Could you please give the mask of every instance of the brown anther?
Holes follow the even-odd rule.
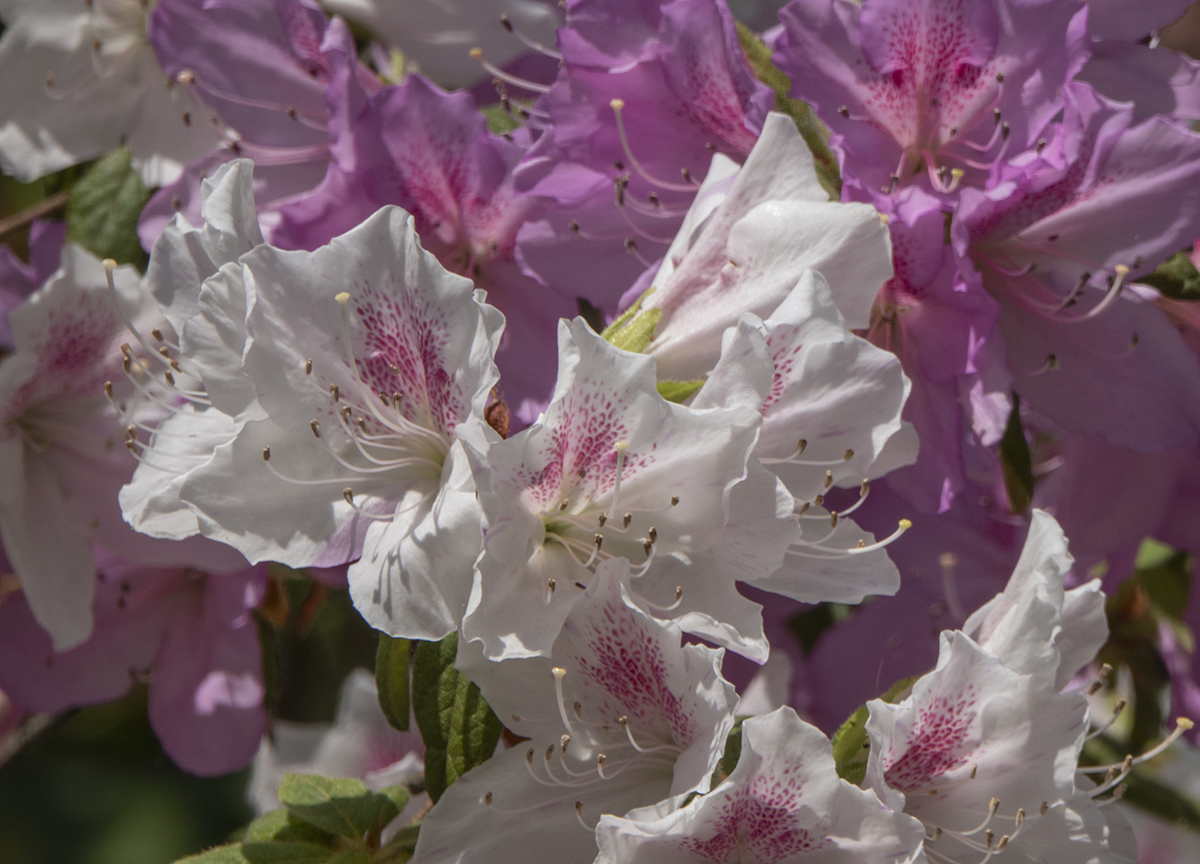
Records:
[[[804,502],[798,512],[798,515],[804,515],[810,507],[812,505],[808,502]]]
[[[598,527],[604,527],[607,520],[607,514],[601,513],[598,518]]]
[[[577,235],[580,233],[580,226],[578,220],[571,220],[568,224],[569,230],[573,233]]]
[[[132,357],[132,351],[130,345],[127,343],[122,343],[120,346],[120,350],[124,357],[128,358],[127,359]]]
[[[343,405],[339,412],[344,422],[348,422],[352,419],[353,413],[351,407]]]
[[[653,547],[653,543],[647,539],[643,544],[643,549],[646,556],[649,557],[651,553]]]
[[[1039,812],[1040,815],[1045,815],[1049,808],[1049,802],[1044,802],[1040,805]]]
[[[624,241],[625,247],[630,254],[632,254],[636,251],[637,247],[636,242],[633,237],[626,237]]]
[[[683,590],[681,586],[677,586],[675,590],[675,601],[678,602],[682,596]]]
[[[831,528],[836,528],[838,524],[839,515],[837,511],[830,511]]]
[[[655,542],[657,537],[657,532],[655,527],[651,526],[648,530],[647,535],[648,538],[651,543]]]
[[[632,520],[632,515],[629,513],[625,513],[623,517],[623,528],[628,528]]]
[[[183,370],[177,360],[172,359],[168,362],[172,369],[182,374]]]
[[[845,461],[849,461],[853,458],[854,454],[854,449],[847,449],[844,454],[843,459]]]
[[[547,590],[550,595],[553,595],[556,585],[556,581],[552,578],[547,578]]]
[[[680,496],[672,496],[670,500],[670,505],[673,507],[678,505],[680,501]]]
[[[164,378],[168,384],[168,385],[173,386],[175,385],[175,381],[174,377],[170,371],[164,371]]]
[[[347,487],[343,489],[342,494],[344,499],[349,505],[353,506],[353,492],[351,487]]]
[[[310,422],[310,428],[316,438],[320,439],[320,426],[319,422],[315,419]]]
[[[339,401],[340,397],[340,391],[338,385],[332,384],[329,388],[329,393],[333,401],[335,402]]]
[[[560,745],[561,749],[565,752],[568,746],[571,739],[569,734],[561,734]]]
[[[849,110],[847,106],[843,105],[838,107],[837,112],[842,118],[847,119],[849,118]]]
[[[152,336],[155,340],[159,342],[163,342],[164,338],[162,332],[157,328],[153,328],[150,332]]]
[[[575,715],[577,719],[581,719],[581,713],[582,707],[580,702],[577,701],[573,703],[573,710]]]
[[[814,506],[822,506],[824,503],[824,495],[817,494],[812,502]]]
[[[799,439],[796,450],[796,455],[802,455],[806,448],[808,443],[806,439]]]
[[[681,174],[685,182],[692,183],[694,182],[689,170],[686,166],[681,169]]]
[[[1005,77],[1003,72],[998,71],[995,76],[997,82],[1002,83]]]
[[[978,764],[972,764],[970,768],[969,775],[969,779],[973,780],[976,776],[978,768]]]
[[[113,399],[113,386],[111,381],[106,381],[104,384],[104,391],[106,395],[109,399]]]
[[[832,485],[833,479],[832,474],[832,470],[827,470],[824,481],[824,488],[827,489]]]
[[[1003,835],[1000,840],[996,847],[995,851],[998,853],[1004,849],[1008,843],[1010,838],[1009,835]]]
[[[597,532],[594,536],[593,544],[596,550],[599,552],[602,546],[603,536]]]
[[[492,802],[493,798],[492,792],[488,791],[483,798],[483,802],[485,806],[490,806]]]
[[[994,833],[991,829],[987,829],[985,834],[986,844],[987,848],[991,849],[995,841],[995,837]]]
[[[263,448],[262,455],[264,462],[269,461],[271,453],[269,446]]]
[[[547,746],[545,753],[545,759],[548,761],[554,752],[554,745],[552,744]]]
[[[312,359],[307,359],[304,364],[304,370],[306,375],[311,375],[313,366]]]
[[[865,540],[860,538],[855,547],[860,549],[865,548],[866,544]]]

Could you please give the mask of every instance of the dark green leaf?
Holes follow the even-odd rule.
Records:
[[[379,702],[385,716],[393,727],[402,731],[408,731],[410,708],[409,683],[410,666],[409,662],[410,648],[408,640],[392,638],[381,633],[376,658],[375,673]]]
[[[425,780],[431,799],[436,803],[447,786],[468,770],[491,757],[503,727],[474,684],[457,672],[453,665],[457,649],[457,634],[452,634],[438,643],[419,642],[414,657],[412,698],[414,715],[426,747]]]
[[[242,843],[237,843],[216,847],[195,855],[189,856],[176,862],[176,864],[247,864],[247,860],[242,853]]]
[[[739,41],[751,68],[759,80],[775,92],[775,110],[790,116],[813,155],[816,171],[821,184],[832,200],[841,200],[841,181],[836,157],[828,145],[828,133],[807,103],[789,97],[791,82],[787,75],[772,64],[770,49],[748,28],[738,22],[737,26]]]
[[[658,392],[665,400],[675,403],[682,403],[698,391],[704,384],[704,380],[694,380],[690,381],[658,381],[657,386]]]
[[[353,849],[340,852],[332,857],[328,859],[328,864],[370,864],[370,856],[366,850],[360,849]]]
[[[111,258],[122,264],[133,264],[144,271],[148,256],[141,247],[137,234],[137,225],[141,212],[151,195],[132,166],[129,149],[122,146],[96,161],[92,167],[73,187],[66,211],[69,239],[101,258]]]
[[[359,780],[348,778],[331,778],[318,775],[286,773],[279,788],[279,798],[292,814],[324,831],[340,836],[359,839],[372,827],[376,819],[380,804],[375,795]]]
[[[1180,252],[1162,264],[1151,274],[1136,279],[1135,281],[1152,286],[1168,297],[1179,300],[1200,301],[1200,273],[1186,253]]]
[[[834,624],[850,615],[853,608],[845,604],[823,603],[794,616],[786,622],[789,632],[798,642],[806,655],[813,649],[822,634]]]
[[[1034,488],[1034,480],[1032,472],[1032,462],[1020,415],[1020,398],[1014,391],[1012,398],[1013,405],[1005,432],[1000,442],[1000,453],[1003,472],[1011,510],[1015,513],[1025,513],[1031,505]]]
[[[378,864],[399,864],[408,860],[415,850],[420,828],[420,822],[403,828],[377,853],[375,859]]]
[[[299,842],[256,842],[248,841],[242,843],[241,853],[249,864],[324,864],[335,859],[333,850],[326,846]]]
[[[1191,582],[1190,576],[1191,560],[1189,555],[1153,540],[1145,540],[1139,550],[1135,577],[1150,599],[1156,612],[1178,621],[1182,619],[1189,602]]]
[[[727,736],[725,748],[717,769],[720,773],[720,777],[714,778],[713,786],[731,774],[736,767],[740,758],[742,739],[742,723],[745,717],[737,717],[735,723]]]
[[[839,728],[831,740],[836,769],[839,776],[849,782],[858,785],[864,780],[869,753],[869,742],[865,727],[869,714],[868,706],[862,705]],[[916,679],[915,676],[898,681],[879,698],[883,701],[893,703],[906,697]]]

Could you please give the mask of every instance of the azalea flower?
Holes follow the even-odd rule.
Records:
[[[675,810],[667,803],[634,811],[623,817],[604,815],[597,830],[601,864],[713,862],[731,864],[749,861],[766,861],[791,864],[811,860],[825,862],[860,862],[877,864],[924,861],[921,849],[924,832],[915,819],[884,808],[872,791],[862,790],[837,777],[830,742],[818,729],[802,721],[791,708],[781,708],[765,716],[749,718],[741,726],[741,751],[737,767],[718,787]]]
[[[586,864],[596,858],[595,826],[604,814],[622,814],[672,796],[707,790],[733,721],[734,690],[720,675],[722,650],[681,644],[677,626],[656,620],[631,591],[629,563],[616,558],[602,564],[587,589],[577,598],[548,656],[495,662],[485,659],[478,643],[460,642],[458,668],[479,685],[483,696],[513,732],[527,739],[463,775],[449,787],[423,822],[414,861],[526,861],[532,848],[552,849],[557,860]]]
[[[203,533],[234,546],[253,561],[274,560],[294,566],[334,566],[358,559],[348,573],[354,601],[369,623],[401,637],[437,639],[456,629],[466,604],[470,570],[480,542],[479,516],[467,465],[456,442],[459,423],[482,423],[483,408],[497,377],[492,358],[502,325],[499,314],[474,294],[470,281],[447,272],[419,245],[411,216],[388,206],[345,235],[314,252],[286,252],[262,244],[239,258],[246,294],[244,305],[234,291],[211,299],[230,321],[244,313],[246,337],[242,369],[253,383],[264,418],[251,420],[183,481],[178,495],[198,513]]]
[[[65,222],[46,222],[35,219],[30,226],[28,263],[24,262],[6,246],[0,246],[0,354],[11,352],[14,348],[8,314],[31,294],[43,285],[59,267],[62,247],[65,241],[67,227]]]
[[[133,532],[121,518],[116,495],[137,464],[126,448],[135,448],[137,424],[150,425],[164,414],[155,381],[167,365],[156,366],[150,352],[129,347],[125,321],[139,321],[148,332],[160,320],[140,287],[140,279],[132,267],[107,267],[81,248],[68,244],[63,250],[60,269],[9,316],[16,350],[0,362],[0,535],[36,620],[51,633],[56,649],[65,650],[83,642],[91,631],[94,576],[93,543],[97,542],[131,560],[157,564],[196,564],[218,571],[245,566],[242,557],[207,542],[163,543]]]
[[[184,163],[203,152],[205,145],[182,121],[189,104],[188,97],[160,67],[146,35],[152,7],[141,0],[95,0],[87,4],[71,0],[8,0],[0,10],[6,28],[0,43],[0,71],[6,83],[0,96],[0,168],[26,182],[100,155],[126,142],[147,187],[172,182],[179,176]]]
[[[552,44],[559,19],[552,5],[538,0],[452,0],[403,0],[399,2],[381,2],[377,0],[326,0],[327,9],[367,28],[389,46],[401,53],[407,71],[419,71],[443,87],[468,88],[485,79],[490,73],[468,54],[474,49],[479,48],[492,64],[503,67],[530,51],[530,45]]]
[[[816,175],[812,156],[789,117],[772,112],[765,121],[762,136],[740,169],[718,154],[702,189],[639,305],[637,313],[654,319],[653,340],[646,350],[656,357],[660,377],[685,381],[702,377],[714,367],[721,351],[721,336],[746,310],[766,319],[792,291],[806,269],[817,270],[825,280],[847,328],[865,327],[873,298],[892,274],[887,230],[871,206],[830,202]]]
[[[1082,0],[886,0],[861,7],[846,0],[795,0],[779,13],[786,30],[776,43],[775,63],[792,78],[792,95],[812,103],[831,132],[831,144],[844,152],[843,180],[868,195],[917,183],[936,193],[951,193],[962,180],[973,185],[985,177],[988,165],[1007,153],[1031,146],[1061,107],[1061,89],[1086,60],[1086,12]]]
[[[728,7],[717,0],[653,0],[649,2],[575,0],[566,6],[566,20],[557,37],[563,63],[555,83],[548,88],[535,85],[530,92],[543,94],[527,113],[531,127],[544,130],[515,173],[516,189],[535,197],[544,209],[517,234],[518,253],[526,271],[567,296],[581,296],[598,308],[613,311],[622,292],[666,250],[696,192],[701,175],[716,151],[741,162],[749,154],[775,97],[750,72]]]
[[[579,320],[559,325],[559,380],[547,412],[528,429],[506,440],[465,439],[488,529],[462,633],[469,639],[483,640],[485,653],[492,658],[546,654],[577,597],[593,578],[593,566],[615,556],[636,563],[634,591],[672,617],[693,611],[715,622],[745,619],[748,605],[733,589],[733,581],[765,578],[781,566],[783,553],[799,531],[788,497],[775,478],[750,460],[759,427],[758,413],[747,407],[695,410],[665,401],[657,391],[654,358],[618,350]],[[705,632],[706,636],[765,660],[761,623],[752,614],[747,623],[754,629],[740,634]]]
[[[0,685],[14,701],[29,711],[57,713],[78,707],[116,700],[138,681],[149,683],[149,721],[167,754],[184,770],[207,777],[239,770],[251,761],[267,723],[258,633],[251,610],[258,605],[266,589],[266,567],[219,575],[191,569],[155,569],[133,565],[101,552],[93,578],[95,627],[86,641],[61,654],[36,620],[27,594],[9,594],[0,604]]]

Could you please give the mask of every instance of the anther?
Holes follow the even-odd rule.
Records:
[[[156,341],[160,342],[164,342],[164,337],[160,329],[156,328],[152,328],[150,332],[152,336]]]
[[[647,535],[648,538],[651,543],[655,543],[657,536],[657,532],[655,527],[651,526],[648,530]]]
[[[263,447],[262,456],[264,462],[269,462],[271,454],[270,447]]]
[[[837,109],[837,112],[842,118],[847,119],[849,118],[849,110],[847,106],[843,105]]]
[[[831,486],[833,481],[832,470],[827,470],[825,475],[824,484],[824,488],[827,489]]]
[[[995,837],[994,832],[990,829],[988,829],[985,834],[986,844],[987,848],[991,849],[995,841]]]
[[[104,391],[106,395],[109,399],[113,399],[113,386],[111,381],[106,381],[104,385]]]
[[[1039,809],[1039,814],[1044,816],[1047,812],[1049,808],[1049,802],[1042,802]]]
[[[603,528],[607,521],[607,517],[605,513],[601,513],[598,518],[598,527]]]
[[[1047,140],[1044,138],[1039,138],[1036,143],[1036,151],[1040,156],[1040,154],[1047,144]]]
[[[304,366],[304,370],[306,375],[311,375],[313,366],[312,359],[306,359]]]
[[[835,510],[830,512],[830,519],[832,528],[836,528],[838,524],[838,520],[839,516],[838,512]]]
[[[849,461],[853,458],[854,454],[854,449],[847,449],[844,454],[843,461]]]
[[[653,543],[649,540],[643,541],[643,549],[646,556],[648,557],[651,555],[653,548]]]
[[[688,168],[684,166],[681,170],[681,174],[685,181],[686,181],[690,184],[694,183],[693,179]]]
[[[492,792],[488,791],[483,797],[483,804],[486,806],[490,806],[492,802],[493,798]]]
[[[310,428],[316,438],[320,439],[320,425],[318,421],[314,419],[315,420],[310,421]]]
[[[334,402],[338,402],[340,398],[340,391],[338,385],[332,384],[329,388],[329,392],[331,397]]]
[[[994,124],[999,125],[1001,121],[1001,111],[997,106],[993,111]]]
[[[678,505],[680,501],[679,496],[672,496],[669,504],[673,507]]]
[[[972,764],[969,773],[969,779],[973,780],[976,776],[978,768],[978,764]]]
[[[997,72],[995,76],[997,82],[1002,83],[1005,77],[1003,72]]]

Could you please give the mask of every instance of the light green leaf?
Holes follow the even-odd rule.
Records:
[[[279,798],[292,814],[317,828],[335,835],[361,840],[363,836],[374,824],[381,804],[360,780],[348,778],[332,778],[316,775],[286,773],[279,789]]]
[[[320,829],[296,816],[285,807],[280,807],[257,818],[247,826],[243,840],[262,842],[277,841],[310,843],[329,846],[334,841],[334,835]]]
[[[453,664],[457,649],[457,634],[452,634],[437,643],[420,642],[415,652],[413,674],[413,710],[426,747],[425,766],[426,789],[435,803],[447,787],[462,774],[491,757],[503,727],[474,684],[458,673]]]
[[[665,400],[675,403],[682,403],[696,393],[705,384],[702,379],[687,381],[657,381],[657,388],[659,393]]]
[[[397,817],[408,803],[410,798],[410,794],[407,788],[401,785],[389,786],[375,793],[378,807],[375,826],[381,829]]]
[[[248,841],[242,843],[241,853],[248,864],[326,864],[334,859],[335,852],[327,846],[298,842],[256,842]]]
[[[791,82],[787,75],[772,64],[770,50],[754,33],[739,22],[737,26],[740,44],[750,66],[757,78],[775,92],[775,110],[791,117],[802,137],[812,153],[818,178],[831,200],[838,201],[841,195],[841,181],[836,157],[828,145],[829,134],[807,103],[789,97]]]
[[[379,703],[387,720],[395,729],[408,732],[410,708],[409,681],[410,665],[409,661],[410,651],[409,641],[405,639],[394,639],[381,633],[376,657],[375,672]]]
[[[242,853],[242,843],[236,843],[213,848],[177,861],[176,864],[247,864],[247,860]]]
[[[1011,510],[1015,513],[1025,513],[1030,507],[1034,490],[1034,481],[1031,456],[1020,416],[1020,398],[1014,391],[1012,398],[1013,405],[1005,432],[1000,442],[1000,452],[1003,474]]]
[[[1177,300],[1200,301],[1200,273],[1186,253],[1180,252],[1162,264],[1152,273],[1134,280],[1140,283],[1149,285],[1160,291],[1163,295]]]
[[[653,340],[655,336],[655,330],[663,310],[656,308],[652,308],[643,311],[631,320],[623,327],[614,331],[615,324],[606,329],[602,336],[613,345],[618,348],[634,353],[643,353]]]
[[[375,860],[376,864],[402,864],[410,859],[415,850],[420,828],[420,823],[403,827],[376,855]]]
[[[506,111],[500,103],[496,103],[480,109],[485,117],[489,131],[498,135],[510,132],[519,127],[520,123],[512,114]]]
[[[122,264],[132,264],[144,271],[148,258],[137,237],[137,222],[152,192],[143,185],[137,171],[132,167],[129,149],[122,146],[96,161],[92,168],[74,185],[66,210],[69,239],[101,258],[111,258]]]
[[[869,753],[869,742],[865,727],[869,714],[868,706],[862,705],[839,728],[831,740],[836,769],[839,776],[846,781],[859,786],[864,779]],[[910,677],[898,681],[879,698],[885,702],[894,703],[906,697],[917,677]]]

